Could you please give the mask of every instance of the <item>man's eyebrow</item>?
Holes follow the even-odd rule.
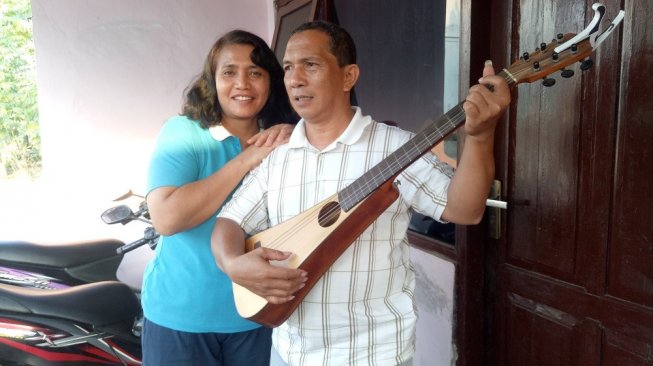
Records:
[[[308,56],[300,59],[299,62],[317,62],[321,60],[322,59],[318,56]]]

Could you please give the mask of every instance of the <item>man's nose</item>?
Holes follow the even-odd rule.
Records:
[[[300,87],[305,85],[304,79],[300,72],[296,70],[290,70],[292,71],[287,71],[285,75],[285,80],[288,85],[293,88]]]

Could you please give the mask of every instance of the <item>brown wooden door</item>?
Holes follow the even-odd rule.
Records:
[[[497,175],[504,185],[503,197],[510,205],[505,213],[502,237],[486,246],[485,336],[485,365],[653,365],[653,2],[649,0],[604,1],[610,21],[620,7],[628,12],[620,30],[609,37],[593,57],[594,67],[585,73],[574,65],[575,77],[567,79],[556,76],[556,86],[548,88],[539,83],[520,85],[515,92],[509,119],[503,126],[499,138]],[[548,42],[559,32],[580,32],[594,16],[590,2],[575,0],[514,0],[511,5],[504,1],[494,1],[492,8],[492,53],[495,60],[515,59],[522,51],[531,51],[542,42]],[[507,34],[512,42],[499,41]]]

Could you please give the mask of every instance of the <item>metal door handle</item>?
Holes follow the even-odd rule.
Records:
[[[494,180],[490,191],[489,197],[486,201],[486,205],[488,208],[488,237],[495,239],[499,239],[501,236],[501,209],[507,209],[507,202],[499,200],[501,197],[501,182],[497,180]]]
[[[497,208],[502,209],[507,209],[507,203],[508,202],[499,200],[491,199],[487,199],[486,202],[486,206],[489,207]]]

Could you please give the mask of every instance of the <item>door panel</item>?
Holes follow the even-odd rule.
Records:
[[[647,0],[623,1],[604,1],[609,19],[622,7],[628,13],[619,30],[613,33],[593,56],[594,67],[585,73],[574,65],[575,76],[567,80],[556,75],[556,85],[548,89],[540,83],[519,86],[514,95],[507,133],[500,135],[499,150],[497,176],[504,178],[509,208],[506,213],[505,235],[487,250],[486,333],[498,335],[487,343],[487,365],[653,365],[653,143],[653,88],[650,77],[653,73],[653,3]],[[514,59],[520,54],[550,40],[558,32],[580,32],[594,17],[590,2],[575,0],[514,0],[510,16],[503,18],[511,28],[512,45],[495,45],[494,54],[509,49]]]
[[[569,79],[557,78],[556,86],[546,88],[539,82],[519,86],[514,127],[515,147],[513,153],[517,158],[514,164],[514,183],[509,186],[514,204],[508,217],[511,239],[508,249],[508,260],[539,271],[572,280],[576,264],[575,255],[577,251],[575,240],[577,193],[579,148],[578,139],[580,128],[581,105],[580,101],[582,78],[577,76]],[[583,7],[579,13],[577,2],[562,2],[560,7],[552,6],[550,1],[522,1],[521,22],[518,28],[520,50],[530,52],[542,42],[547,42],[563,29],[573,33],[581,30],[582,22],[576,21],[572,29],[562,27],[570,11],[579,14],[582,21]],[[573,70],[580,74],[578,67],[574,65]]]
[[[653,161],[653,102],[650,81],[653,74],[653,7],[650,0],[627,1],[629,17],[625,25],[622,84],[620,91],[619,131],[615,173],[614,210],[610,220],[611,235],[608,286],[608,294],[653,308],[653,211],[651,207],[653,203]]]

